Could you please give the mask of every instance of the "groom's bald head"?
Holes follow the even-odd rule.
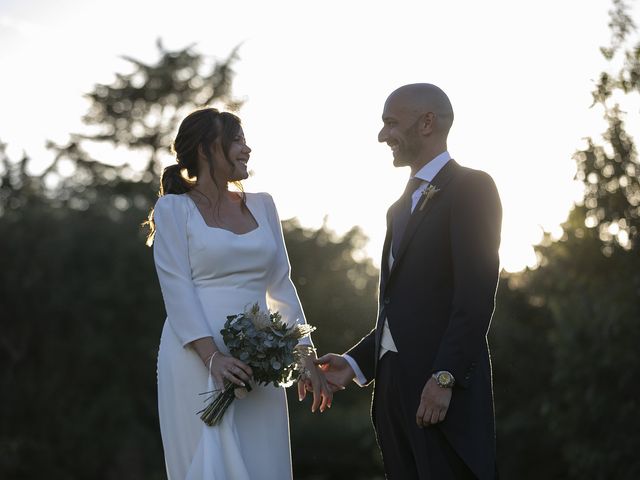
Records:
[[[447,135],[453,122],[454,116],[451,103],[444,91],[435,85],[426,83],[417,83],[402,86],[391,93],[387,99],[386,104],[393,102],[396,106],[418,117],[428,113],[432,113],[436,116],[435,127],[435,131],[440,134]]]
[[[411,166],[413,174],[420,168],[441,153],[447,151],[447,136],[453,121],[453,110],[448,97],[441,89],[434,85],[425,83],[419,83],[402,86],[390,94],[385,103],[382,115],[383,126],[378,135],[378,142],[387,143],[392,150],[394,159],[394,165],[398,167]]]

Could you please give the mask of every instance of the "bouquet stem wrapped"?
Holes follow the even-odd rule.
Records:
[[[236,392],[242,388],[229,382],[225,382],[225,386],[221,393],[216,396],[212,395],[206,401],[213,399],[206,408],[198,412],[200,414],[200,418],[209,426],[211,426],[219,424],[224,414],[235,398],[239,397],[241,395]],[[251,391],[251,387],[247,385],[245,388],[247,391]]]
[[[250,366],[253,372],[253,379],[257,384],[289,387],[304,372],[303,359],[311,354],[313,347],[298,346],[298,340],[312,332],[315,328],[305,324],[286,325],[278,312],[263,312],[257,303],[242,313],[228,316],[221,334],[230,354]],[[215,396],[215,390],[207,400],[211,402],[197,414],[209,426],[217,425],[235,398],[241,398],[252,390],[249,385],[243,388],[226,381],[221,391]]]

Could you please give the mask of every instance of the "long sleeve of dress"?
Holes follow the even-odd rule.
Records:
[[[212,336],[205,318],[204,312],[193,283],[189,258],[187,234],[187,204],[178,195],[167,195],[162,197],[157,201],[154,211],[154,219],[156,226],[156,231],[153,246],[154,259],[169,323],[183,346],[197,339]]]
[[[277,245],[277,252],[275,261],[271,272],[267,289],[267,300],[269,307],[272,311],[279,311],[283,318],[290,323],[293,320],[300,324],[306,324],[306,320],[304,314],[297,292],[290,277],[290,266],[284,240],[281,223],[277,211],[275,204],[271,196],[265,193],[264,198],[265,206],[269,223]],[[300,339],[299,344],[313,346],[310,336]]]

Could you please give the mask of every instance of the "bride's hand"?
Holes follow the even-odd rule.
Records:
[[[305,399],[307,390],[313,391],[313,401],[311,409],[313,414],[319,408],[320,412],[324,412],[326,408],[331,408],[333,394],[323,373],[313,362],[315,355],[306,357],[302,362],[308,375],[306,379],[302,379],[298,381],[298,394],[300,402]]]
[[[226,355],[220,351],[216,351],[210,358],[204,362],[208,369],[210,365],[210,374],[218,385],[223,386],[225,380],[240,386],[245,387],[245,382],[248,383],[252,375],[252,370],[248,365],[232,356]]]

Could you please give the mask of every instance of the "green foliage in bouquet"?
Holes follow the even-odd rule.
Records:
[[[279,312],[263,312],[256,302],[242,313],[228,316],[221,333],[231,355],[252,367],[254,381],[259,384],[289,387],[298,379],[303,368],[302,359],[310,353],[311,347],[298,346],[298,341],[316,329],[312,326],[296,324],[291,326],[284,322]],[[224,390],[216,396],[206,408],[199,412],[203,421],[209,426],[218,424],[225,411],[235,398],[240,398],[252,390],[248,384],[244,389],[229,382],[225,382]]]
[[[300,339],[315,329],[307,325],[299,325],[289,326],[283,321],[279,312],[269,313],[262,312],[257,303],[248,310],[241,314],[228,316],[221,333],[231,355],[248,364],[253,369],[253,379],[258,383],[266,385],[271,383],[275,386],[289,386],[293,383],[300,359],[295,347]]]

